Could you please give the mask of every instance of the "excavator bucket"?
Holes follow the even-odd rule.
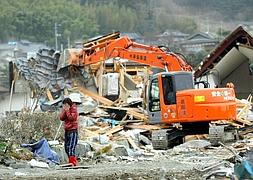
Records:
[[[62,53],[60,57],[57,69],[57,71],[59,71],[63,69],[65,69],[69,66],[73,65],[74,66],[81,66],[84,64],[80,61],[82,60],[83,50],[88,49],[94,46],[98,46],[103,43],[107,42],[107,41],[116,39],[120,37],[120,33],[118,32],[112,32],[114,33],[105,34],[107,35],[97,37],[91,40],[84,43],[83,45],[83,49],[75,49],[77,48],[69,49],[65,49]]]
[[[64,69],[65,69],[70,66],[81,66],[80,61],[80,56],[82,53],[82,49],[66,49],[61,53],[58,64],[57,69],[58,72]]]

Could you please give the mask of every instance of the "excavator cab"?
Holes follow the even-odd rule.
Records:
[[[152,77],[150,81],[148,94],[147,98],[148,106],[148,111],[150,123],[155,124],[157,124],[162,123],[161,112],[162,108],[163,110],[165,106],[171,106],[171,108],[175,110],[174,112],[176,112],[176,93],[177,92],[181,90],[194,89],[194,85],[192,73],[190,72],[162,72],[164,73],[159,73]],[[169,112],[168,113],[164,113],[163,116],[167,117],[168,116],[175,116]]]
[[[213,88],[195,89],[193,77],[191,72],[180,71],[178,72],[167,72],[159,73],[150,79],[148,97],[147,95],[149,121],[153,124],[162,124],[185,123],[183,124],[192,123],[198,123],[214,121],[222,119],[230,120],[236,118],[236,111],[235,94],[233,88]]]

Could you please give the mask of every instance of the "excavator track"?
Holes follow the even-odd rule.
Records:
[[[168,129],[156,130],[152,132],[152,144],[154,149],[160,149],[165,150],[172,147],[180,144],[183,143],[183,137],[185,136],[185,132],[181,130],[174,128],[170,128],[172,129]]]
[[[188,124],[184,125],[182,129],[175,128],[171,128],[158,130],[153,131],[151,137],[152,144],[154,149],[158,149],[165,150],[169,148],[171,148],[182,143],[183,143],[184,138],[186,135],[201,134],[209,134],[209,139],[210,143],[214,146],[219,145],[220,142],[224,143],[227,142],[231,142],[237,139],[239,139],[237,130],[234,126],[224,125],[214,125],[209,127],[209,123],[203,123],[201,124]]]

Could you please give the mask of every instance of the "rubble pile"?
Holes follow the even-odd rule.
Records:
[[[184,175],[193,171],[203,178],[231,177],[240,171],[235,171],[235,167],[242,169],[240,162],[245,162],[248,158],[253,146],[253,135],[250,133],[246,133],[243,140],[237,140],[236,142],[216,147],[212,146],[207,136],[193,136],[184,138],[187,140],[185,143],[168,150],[154,150],[150,141],[147,137],[145,133],[149,130],[157,128],[144,125],[142,121],[133,122],[134,120],[123,123],[125,120],[116,120],[104,118],[110,114],[97,107],[95,109],[104,113],[105,117],[97,117],[90,112],[84,116],[82,115],[79,116],[79,142],[77,148],[77,153],[79,165],[86,165],[103,164],[110,165],[117,164],[123,167],[127,164],[133,164],[143,162],[149,163],[150,162],[156,163],[165,161],[177,163],[178,165],[169,170],[174,172],[173,177],[180,177],[177,173],[181,166],[187,167],[187,171],[183,172]],[[14,168],[23,167],[32,167],[31,165],[42,168],[50,168],[44,164],[39,166],[37,162],[44,162],[35,158],[31,152],[25,148],[21,148],[19,144],[26,143],[30,143],[38,141],[43,138],[46,137],[50,146],[59,156],[62,163],[66,162],[66,157],[63,146],[63,131],[60,132],[56,143],[54,140],[56,132],[60,124],[57,113],[34,113],[32,114],[21,114],[18,116],[10,116],[1,121],[1,133],[0,150],[1,164]],[[200,137],[208,139],[203,140],[198,140]]]

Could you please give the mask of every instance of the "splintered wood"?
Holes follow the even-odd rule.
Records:
[[[79,86],[78,89],[83,95],[87,95],[94,99],[95,100],[96,100],[105,105],[108,105],[109,106],[113,104],[113,101],[109,100],[110,99],[104,98],[104,97],[94,93],[84,88]]]
[[[147,116],[143,115],[145,114],[139,113],[130,109],[128,111],[127,109],[127,114],[131,116],[132,116],[137,119],[142,120],[146,123],[148,122],[148,120]]]
[[[246,100],[247,101],[243,101],[237,100],[236,105],[238,110],[237,116],[235,120],[223,120],[215,121],[210,123],[211,127],[214,124],[225,124],[235,126],[237,128],[242,128],[246,126],[251,126],[253,125],[252,120],[251,122],[248,118],[248,115],[250,111],[252,103],[252,95],[250,94]]]
[[[253,124],[252,122],[247,119],[248,118],[248,114],[251,107],[252,97],[252,95],[250,94],[247,99],[247,101],[244,105],[242,109],[241,109],[237,115],[237,117],[236,121],[240,123],[244,126],[247,125],[249,126]]]
[[[123,110],[127,111],[126,112],[126,114],[128,114],[131,118],[131,119],[135,118],[135,119],[144,121],[146,124],[148,120],[148,118],[145,114],[141,112],[136,112],[139,110],[137,109],[124,107],[120,107],[106,106],[99,106],[99,107],[107,109]]]

